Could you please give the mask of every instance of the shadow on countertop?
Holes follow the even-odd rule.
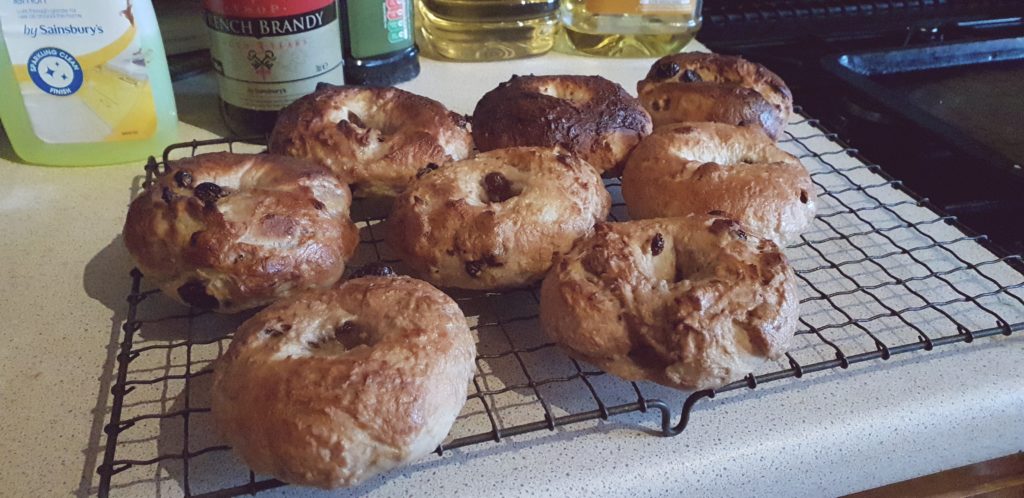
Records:
[[[134,263],[124,244],[122,235],[118,235],[86,264],[82,277],[83,287],[87,295],[109,309],[111,313],[107,334],[106,355],[97,378],[99,384],[88,439],[83,451],[85,460],[78,488],[73,492],[77,497],[82,498],[94,495],[98,490],[94,483],[98,483],[97,468],[102,458],[104,447],[101,448],[103,429],[109,414],[111,387],[115,379],[116,358],[120,346],[122,327],[127,318],[128,307],[127,296],[130,292],[132,279],[130,274]],[[126,196],[126,203],[135,198],[142,190],[145,176],[140,174],[134,177]],[[4,145],[0,144],[0,154]]]
[[[83,273],[84,288],[89,297],[101,303],[112,312],[107,332],[106,355],[97,378],[99,385],[87,442],[83,450],[85,461],[78,487],[73,493],[80,498],[85,498],[95,494],[98,489],[92,485],[98,477],[96,470],[102,457],[101,437],[108,412],[110,389],[115,377],[115,359],[118,352],[122,324],[126,321],[128,305],[125,298],[130,288],[131,279],[129,273],[133,264],[120,235],[114,239],[87,263]]]

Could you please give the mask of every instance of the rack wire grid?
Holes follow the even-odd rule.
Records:
[[[584,430],[617,415],[638,412],[651,431],[668,437],[683,432],[698,401],[776,381],[867,362],[878,364],[895,356],[1024,330],[1024,273],[1021,255],[1010,255],[911,192],[799,109],[780,145],[803,161],[819,191],[819,213],[812,227],[786,253],[801,282],[801,324],[788,355],[717,390],[682,393],[648,383],[623,381],[567,357],[539,331],[537,286],[505,292],[451,292],[467,316],[478,341],[477,369],[466,405],[444,443],[435,452],[442,456],[459,447],[492,442],[535,431]],[[253,493],[284,485],[276,480],[254,474],[230,454],[211,426],[207,396],[212,362],[225,350],[235,326],[252,314],[227,316],[185,309],[147,286],[144,277],[134,269],[113,388],[104,458],[98,469],[100,497],[146,485],[145,495],[222,497]],[[353,266],[380,260],[403,269],[379,236],[386,210],[358,200],[352,212],[362,236]],[[255,146],[227,139],[175,145],[146,165],[146,183],[170,160],[203,152],[261,150]],[[627,219],[617,180],[606,181],[614,200],[612,219]]]

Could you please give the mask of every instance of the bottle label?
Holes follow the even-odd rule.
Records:
[[[694,2],[690,0],[586,0],[586,9],[596,14],[641,14],[648,15],[692,13],[694,9]]]
[[[341,39],[336,5],[333,0],[205,0],[205,21],[210,34],[211,56],[218,79],[221,97],[227,103],[250,110],[275,111],[314,91],[317,83],[322,82],[339,85],[343,83]]]
[[[41,2],[15,0],[13,7],[0,7],[0,25],[23,101],[34,133],[41,140],[48,143],[89,143],[147,139],[155,133],[157,125],[156,107],[147,70],[152,54],[142,48],[131,0],[95,0],[84,8],[79,0],[48,0]]]
[[[412,24],[412,9],[411,0],[347,0],[348,24],[351,56],[358,59],[373,57],[408,48],[413,45]]]

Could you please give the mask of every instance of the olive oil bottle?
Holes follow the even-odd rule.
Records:
[[[424,47],[424,53],[450,59],[469,61],[501,60],[540,55],[550,50],[554,44],[558,23],[559,0],[417,0],[419,40]]]
[[[573,50],[590,55],[617,57],[657,57],[677,52],[693,39],[701,24],[701,0],[562,0],[560,17],[564,30],[564,42]]]

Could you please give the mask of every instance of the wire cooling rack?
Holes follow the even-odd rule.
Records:
[[[1020,255],[1009,255],[901,185],[802,112],[779,144],[803,161],[819,191],[819,214],[812,228],[785,251],[802,284],[801,325],[791,349],[781,360],[719,389],[682,393],[646,383],[625,382],[567,357],[539,332],[537,287],[501,292],[452,292],[467,316],[478,339],[477,375],[473,379],[467,403],[447,439],[435,452],[442,456],[454,449],[536,431],[550,431],[628,413],[650,414],[659,433],[668,437],[684,431],[696,402],[728,392],[755,388],[761,384],[870,361],[878,364],[897,355],[1024,330],[1024,266]],[[222,497],[253,493],[284,485],[277,480],[255,475],[236,460],[211,427],[207,395],[212,361],[225,351],[235,326],[250,315],[226,316],[185,309],[149,287],[136,269],[128,296],[128,311],[119,352],[103,464],[98,468],[100,496],[123,492],[159,496]],[[379,236],[386,209],[364,201],[353,206],[353,218],[360,228],[361,242],[353,266],[381,260],[404,269]],[[171,146],[160,161],[152,158],[145,168],[148,183],[170,159],[217,151],[257,151],[261,148],[224,139]],[[627,219],[616,179],[606,182],[614,197],[613,220]]]

